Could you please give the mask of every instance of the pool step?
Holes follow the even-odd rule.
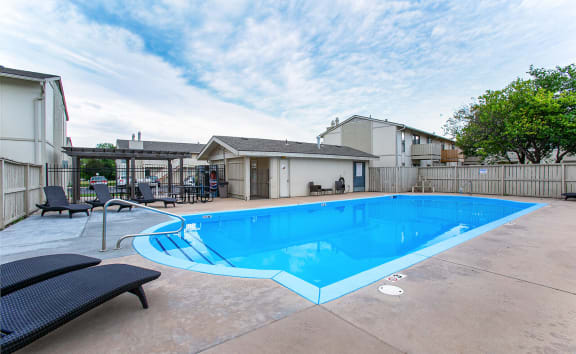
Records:
[[[234,266],[218,253],[207,246],[197,237],[189,232],[186,232],[183,239],[179,235],[159,236],[154,242],[154,246],[168,255],[198,263],[216,265]]]

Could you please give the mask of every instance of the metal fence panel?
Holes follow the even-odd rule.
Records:
[[[141,182],[149,183],[155,196],[160,197],[170,196],[174,190],[169,191],[169,168],[165,165],[146,165],[146,166],[127,169],[125,166],[112,168],[89,168],[83,167],[77,168],[69,167],[65,168],[57,166],[46,166],[46,185],[55,185],[63,187],[69,200],[73,203],[73,177],[76,173],[85,178],[80,178],[80,190],[79,201],[87,201],[96,199],[96,195],[90,184],[90,176],[109,176],[106,183],[113,197],[123,199],[129,199],[131,182],[134,174],[134,184]],[[215,171],[219,182],[226,181],[226,172],[223,165],[198,165],[194,166],[175,166],[172,171],[172,186],[185,185],[203,185],[208,187],[210,183],[210,173]]]

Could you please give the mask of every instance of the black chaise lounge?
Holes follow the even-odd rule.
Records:
[[[576,193],[562,193],[562,196],[566,199],[564,200],[568,200],[568,198],[576,198]]]
[[[111,195],[107,185],[103,184],[97,184],[93,186],[93,188],[97,197],[94,201],[86,201],[92,206],[91,210],[97,207],[103,207],[109,200],[113,199],[112,195]],[[113,206],[119,206],[116,212],[120,212],[124,208],[129,208],[130,212],[132,209],[132,205],[127,204],[119,202],[114,202],[108,205]]]
[[[12,292],[53,277],[72,271],[97,265],[102,261],[100,259],[74,254],[57,254],[34,257],[11,262],[0,265],[0,294],[4,296]]]
[[[70,219],[74,213],[81,212],[85,212],[88,216],[91,206],[87,204],[70,204],[67,199],[64,191],[62,187],[58,186],[45,186],[44,189],[47,201],[45,204],[36,204],[36,206],[42,210],[41,216],[50,211],[57,211],[60,213],[63,211],[68,211]]]
[[[2,353],[11,353],[21,348],[90,310],[123,293],[130,292],[138,296],[144,309],[148,307],[142,285],[160,277],[160,272],[124,264],[110,264],[77,270],[48,279],[3,296],[0,303],[0,328],[1,332],[0,345]]]
[[[139,183],[138,186],[141,196],[142,197],[134,200],[138,202],[145,204],[157,202],[159,201],[164,203],[164,207],[167,207],[168,204],[172,204],[175,208],[176,198],[155,198],[150,187],[148,183]]]

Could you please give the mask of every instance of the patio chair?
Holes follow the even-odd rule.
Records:
[[[104,184],[97,184],[93,186],[93,187],[97,197],[95,200],[86,202],[92,205],[91,211],[92,210],[97,207],[103,207],[108,200],[114,199],[109,190],[108,186]],[[124,203],[118,202],[114,202],[108,205],[113,206],[119,206],[116,212],[120,212],[124,208],[129,208],[130,212],[132,210],[132,206]]]
[[[322,189],[320,185],[315,185],[312,181],[308,183],[309,195],[313,195],[313,193],[316,193],[316,195],[320,195],[318,194],[322,193]]]
[[[0,344],[3,353],[11,353],[29,344],[79,316],[125,292],[129,292],[138,296],[143,308],[149,308],[142,285],[158,278],[162,273],[125,264],[111,264],[81,269],[57,276],[29,286],[1,297],[0,306],[1,313],[0,322],[1,335]]]
[[[36,206],[42,210],[41,217],[47,212],[53,211],[57,211],[61,214],[62,211],[68,211],[70,219],[74,213],[81,212],[85,212],[88,216],[91,206],[87,204],[72,204],[68,202],[65,192],[61,186],[45,186],[44,189],[47,201],[45,204],[36,204]]]
[[[339,193],[344,194],[345,190],[345,185],[343,179],[336,181],[335,182],[335,193]]]
[[[175,208],[176,198],[155,198],[150,187],[148,183],[139,183],[138,188],[142,197],[134,200],[140,203],[144,203],[146,205],[149,203],[153,203],[159,201],[164,203],[164,207],[167,207],[168,204],[172,204]]]
[[[72,271],[88,267],[94,266],[100,263],[100,259],[74,254],[57,254],[34,257],[11,262],[0,265],[0,294],[3,296],[20,289],[47,279]]]
[[[568,200],[568,198],[576,198],[576,193],[562,193],[562,196],[565,197],[565,200]]]

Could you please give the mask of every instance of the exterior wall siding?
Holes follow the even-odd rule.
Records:
[[[342,130],[342,141],[341,145],[348,146],[368,153],[372,153],[372,122],[360,119],[354,119],[340,127]]]
[[[353,184],[353,160],[340,160],[291,158],[290,161],[290,197],[306,196],[309,195],[308,182],[313,182],[320,185],[324,188],[334,188],[335,181],[341,177],[345,178],[346,192],[351,192]],[[368,183],[368,177],[366,177],[366,186]]]

